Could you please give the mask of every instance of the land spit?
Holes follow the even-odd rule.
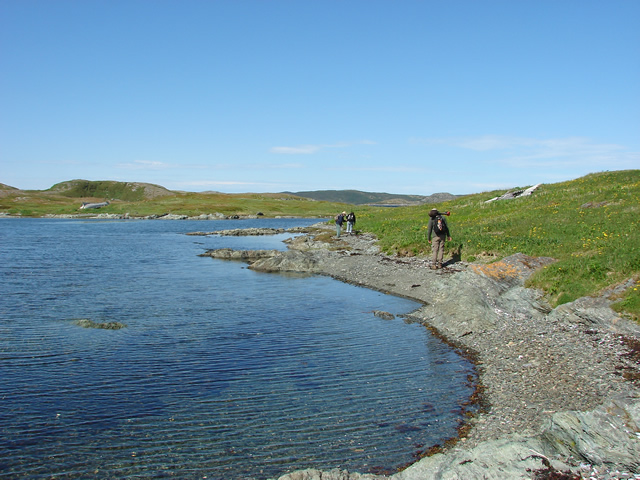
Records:
[[[424,258],[388,256],[380,253],[374,237],[368,234],[347,235],[331,239],[332,225],[321,223],[303,230],[306,234],[290,239],[287,251],[250,251],[212,250],[203,255],[245,261],[255,270],[270,272],[304,272],[331,276],[342,281],[419,301],[424,305],[404,320],[423,324],[475,362],[479,375],[475,398],[480,408],[454,438],[425,452],[425,456],[398,473],[388,476],[334,469],[327,471],[308,469],[284,474],[278,480],[309,480],[546,479],[601,479],[640,478],[640,326],[611,311],[609,296],[630,285],[622,285],[598,297],[587,297],[552,309],[539,291],[523,287],[526,280],[537,268],[553,268],[553,258],[531,258],[519,253],[492,264],[472,264],[450,261],[442,270],[432,270],[430,261]],[[239,234],[229,231],[197,234]]]

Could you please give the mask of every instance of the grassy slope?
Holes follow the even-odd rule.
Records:
[[[283,215],[296,216],[323,217],[332,216],[346,208],[344,204],[325,202],[318,202],[285,194],[259,194],[181,193],[174,196],[132,203],[115,203],[100,211],[116,213],[128,213],[135,216],[165,213],[183,214],[192,216],[218,212],[227,215],[254,215],[259,212],[268,217]]]
[[[505,191],[472,195],[437,205],[440,210],[453,212],[448,220],[452,230],[453,241],[448,244],[449,253],[470,261],[484,261],[501,258],[516,252],[534,256],[546,256],[556,258],[557,262],[534,275],[529,282],[530,286],[543,289],[554,306],[583,296],[594,294],[607,287],[631,278],[635,278],[636,284],[623,299],[625,310],[638,317],[640,313],[640,206],[640,170],[594,173],[576,180],[555,184],[543,185],[531,196],[488,203],[484,201],[499,195]],[[358,227],[378,234],[384,251],[408,255],[428,255],[430,247],[426,240],[427,213],[432,205],[395,209],[379,209],[360,215]]]
[[[186,193],[176,192],[172,195],[167,195],[150,199],[139,199],[139,192],[120,191],[113,188],[110,188],[120,194],[115,198],[111,195],[77,197],[77,191],[59,193],[50,191],[27,191],[5,192],[5,196],[0,196],[0,211],[15,215],[38,217],[48,214],[108,213],[119,214],[128,213],[132,216],[143,216],[168,213],[194,216],[202,214],[221,213],[227,215],[254,215],[259,212],[269,217],[280,215],[309,216],[332,216],[348,207],[341,203],[320,202],[285,194],[234,194],[212,193]],[[101,202],[108,198],[112,204],[99,210],[84,211],[78,209],[83,202]]]

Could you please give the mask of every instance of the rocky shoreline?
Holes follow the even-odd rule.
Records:
[[[430,261],[423,258],[399,258],[381,254],[373,237],[367,234],[331,238],[332,225],[317,224],[307,229],[308,234],[291,239],[288,251],[233,252],[212,250],[203,255],[246,261],[252,269],[268,272],[304,272],[331,276],[342,281],[417,300],[425,304],[407,319],[424,324],[474,360],[479,373],[478,397],[480,412],[470,419],[458,438],[430,449],[428,455],[397,474],[385,476],[336,470],[326,471],[304,470],[282,475],[279,480],[468,479],[484,478],[491,479],[605,479],[640,478],[640,326],[619,316],[609,308],[611,291],[597,298],[587,297],[552,309],[537,291],[523,287],[525,280],[538,268],[553,268],[551,258],[533,258],[518,254],[491,264],[448,263],[443,270],[430,270]]]

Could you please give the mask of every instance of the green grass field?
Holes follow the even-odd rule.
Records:
[[[490,262],[517,252],[533,256],[553,257],[558,261],[539,271],[528,281],[528,286],[543,289],[553,305],[565,303],[586,295],[596,294],[606,288],[631,278],[635,279],[635,286],[628,290],[616,307],[629,313],[637,319],[640,317],[640,211],[640,170],[595,173],[569,182],[543,185],[531,196],[485,203],[489,199],[506,192],[500,191],[472,195],[436,205],[440,211],[452,211],[448,220],[454,241],[448,243],[448,253],[470,262]],[[430,247],[426,240],[427,213],[434,205],[393,209],[379,209],[363,212],[359,217],[358,227],[379,236],[384,251],[401,255],[429,255]]]
[[[58,215],[87,213],[94,214],[102,213],[121,214],[128,214],[135,217],[140,217],[152,215],[173,214],[196,216],[203,214],[221,213],[228,216],[235,215],[255,215],[259,212],[268,218],[281,215],[311,217],[328,217],[347,208],[343,203],[320,202],[287,194],[235,194],[213,193],[180,193],[148,199],[138,199],[129,192],[123,192],[117,199],[110,196],[89,196],[85,197],[54,194],[48,191],[22,191],[0,197],[0,211],[13,215],[32,217],[41,217],[48,214]],[[101,202],[108,199],[112,204],[99,210],[78,210],[82,202]]]

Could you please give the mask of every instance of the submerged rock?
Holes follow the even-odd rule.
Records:
[[[374,316],[387,320],[392,320],[396,317],[394,315],[388,312],[384,311],[374,310],[373,313]]]
[[[106,322],[97,322],[87,319],[79,319],[72,322],[80,327],[87,328],[101,329],[112,330],[118,330],[127,327],[127,325],[119,322],[114,321]]]

